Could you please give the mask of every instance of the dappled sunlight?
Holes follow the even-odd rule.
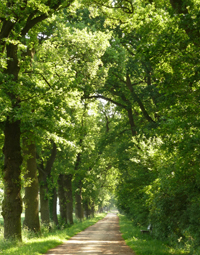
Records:
[[[83,241],[69,240],[68,243],[81,244],[86,244],[95,243],[102,244],[102,243],[117,244],[115,243],[121,244],[121,241],[101,241],[97,240],[99,241],[95,240],[97,241],[93,240],[87,241]]]
[[[119,231],[118,217],[114,214],[108,214],[105,218],[89,228],[75,236],[60,246],[59,246],[54,249],[50,250],[47,254],[51,255],[55,254],[76,255],[76,254],[80,255],[84,254],[95,255],[105,254],[116,255],[134,255],[133,251],[126,245]]]
[[[74,243],[73,242],[74,246],[67,245],[60,246],[56,248],[52,251],[47,254],[64,254],[68,255],[83,254],[93,254],[91,255],[106,254],[119,255],[128,254],[126,255],[133,254],[126,248],[130,248],[123,243],[117,242],[107,242],[109,243],[104,242],[100,242],[92,243],[94,242],[86,243],[81,243],[77,242],[79,243]]]

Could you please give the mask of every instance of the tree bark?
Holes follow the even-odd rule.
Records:
[[[91,209],[91,216],[94,217],[95,211],[95,207],[94,202],[92,202]]]
[[[131,132],[133,137],[136,136],[136,128],[133,117],[132,108],[130,107],[128,108],[127,109],[128,115],[130,127],[131,127]]]
[[[67,174],[65,178],[66,186],[67,190],[66,191],[67,207],[67,214],[68,224],[72,225],[73,223],[73,203],[72,186],[72,176],[71,174]]]
[[[36,153],[36,147],[34,142],[30,142],[26,139],[23,140],[24,152],[24,156],[28,157],[26,162],[27,172],[24,177],[25,177],[25,181],[31,181],[31,184],[25,187],[25,195],[24,199],[25,203],[25,215],[24,226],[28,227],[28,229],[35,232],[39,232],[40,230],[39,215],[39,201],[38,195],[39,187],[37,174]]]
[[[144,117],[145,117],[147,121],[151,123],[155,123],[155,121],[150,117],[145,108],[142,102],[138,96],[135,92],[132,86],[129,75],[127,74],[126,78],[127,86],[130,91],[133,98],[138,104],[142,112]]]
[[[82,195],[82,181],[78,178],[81,178],[77,173],[76,177],[77,179],[75,181],[76,190],[75,195],[75,212],[76,218],[77,218],[81,221],[82,221],[84,212],[83,212]],[[78,172],[79,166],[81,163],[81,154],[80,151],[77,155],[76,163],[75,164],[75,168],[74,168],[76,173]],[[79,142],[79,144],[82,148],[83,139],[81,138]],[[82,127],[83,125],[83,120],[82,122]]]
[[[77,190],[75,194],[76,205],[75,208],[76,217],[81,221],[82,221],[84,216],[82,199],[82,190],[81,185],[80,185]]]
[[[21,234],[21,224],[22,202],[20,191],[21,189],[21,168],[22,160],[20,142],[20,120],[13,120],[11,116],[7,118],[5,125],[4,134],[5,135],[4,146],[3,152],[5,156],[4,163],[3,177],[4,181],[4,199],[2,207],[3,211],[2,214],[4,218],[4,238],[6,239],[11,238],[22,239]],[[7,91],[5,91],[10,98],[12,105],[13,112],[17,111],[20,107],[20,100],[14,92],[13,89],[13,84],[11,87],[11,83],[15,84],[18,80],[19,69],[18,64],[17,49],[18,49],[17,45],[8,44],[6,47],[7,51],[7,69],[4,75],[8,75],[10,79],[10,83],[9,81]]]
[[[48,187],[47,183],[43,183],[43,185],[40,181],[40,208],[41,218],[41,222],[48,225],[50,222],[49,208],[48,193]],[[40,178],[39,178],[41,181],[41,175],[40,173]]]
[[[48,178],[50,178],[51,171],[54,161],[56,157],[56,152],[57,152],[55,143],[53,143],[53,147],[51,151],[51,154],[46,164],[46,165],[45,169],[42,161],[39,168],[39,174],[40,192],[40,203],[41,221],[44,223],[48,225],[50,222],[49,206],[48,193]]]
[[[58,192],[59,200],[60,210],[60,214],[61,222],[65,224],[67,224],[67,203],[65,186],[64,181],[64,174],[60,174],[59,176],[58,183]]]
[[[9,117],[7,119],[4,132],[5,136],[4,146],[3,151],[5,156],[4,165],[3,175],[4,183],[4,198],[3,202],[2,207],[3,212],[2,213],[4,220],[4,239],[15,238],[19,240],[23,239],[22,238],[21,233],[21,221],[22,205],[21,192],[20,194],[21,188],[21,176],[20,178],[22,160],[20,144],[20,121],[10,122]]]
[[[90,209],[89,202],[86,198],[86,200],[84,204],[85,216],[87,219],[90,217]]]
[[[101,203],[99,206],[98,204],[98,211],[99,213],[103,213],[103,208]]]
[[[58,224],[57,209],[57,193],[56,188],[54,188],[53,199],[53,221],[57,226]]]
[[[58,224],[57,209],[57,191],[55,187],[54,186],[52,198],[49,201],[50,212],[50,216],[51,220],[55,223],[56,227]]]

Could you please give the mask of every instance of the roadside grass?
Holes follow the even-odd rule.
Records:
[[[170,246],[163,242],[159,240],[154,239],[150,234],[142,233],[140,232],[141,228],[137,227],[135,227],[132,223],[127,217],[123,215],[119,215],[120,230],[125,241],[127,245],[131,247],[135,253],[137,255],[181,255],[187,255],[191,254],[189,251],[179,247],[175,248],[170,247]]]
[[[45,254],[48,250],[57,246],[61,244],[67,240],[71,237],[84,230],[88,227],[94,224],[101,219],[105,217],[106,213],[102,213],[97,215],[93,218],[85,220],[81,222],[77,222],[73,225],[69,227],[64,229],[58,230],[54,228],[50,231],[42,225],[40,237],[25,229],[22,230],[23,242],[7,241],[3,240],[3,227],[0,223],[0,254],[5,255],[36,255]]]

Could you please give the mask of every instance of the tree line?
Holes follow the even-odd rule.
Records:
[[[4,192],[3,209],[5,238],[16,236],[21,240],[21,215],[22,209],[21,186],[25,187],[25,224],[32,229],[37,229],[32,220],[39,230],[39,221],[37,207],[38,186],[40,187],[41,221],[48,223],[50,215],[57,222],[55,211],[56,197],[59,196],[61,218],[69,224],[73,223],[72,213],[74,209],[78,218],[82,219],[84,205],[86,215],[93,214],[95,205],[103,206],[103,198],[108,197],[108,191],[115,193],[118,208],[129,215],[135,224],[146,225],[151,223],[153,227],[153,235],[157,238],[167,238],[175,243],[179,241],[197,246],[200,233],[198,229],[199,219],[199,122],[199,0],[176,1],[105,1],[32,1],[4,1],[0,4],[1,15],[0,32],[1,48],[1,70],[0,74],[1,86],[1,115],[2,179],[4,183]]]

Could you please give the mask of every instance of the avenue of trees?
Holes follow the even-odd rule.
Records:
[[[3,0],[0,4],[0,133],[1,163],[0,188],[3,189],[2,212],[4,220],[4,239],[12,237],[21,240],[21,212],[25,212],[24,226],[35,232],[40,232],[39,205],[39,195],[41,223],[49,225],[51,220],[56,224],[73,224],[73,211],[79,220],[94,215],[95,210],[100,210],[114,200],[119,210],[125,213],[132,219],[134,224],[144,226],[152,225],[154,238],[167,239],[175,243],[180,242],[198,247],[200,238],[200,130],[200,115],[199,111],[200,103],[200,0],[151,0],[49,0],[37,1]],[[57,197],[59,198],[60,218],[56,214]]]

